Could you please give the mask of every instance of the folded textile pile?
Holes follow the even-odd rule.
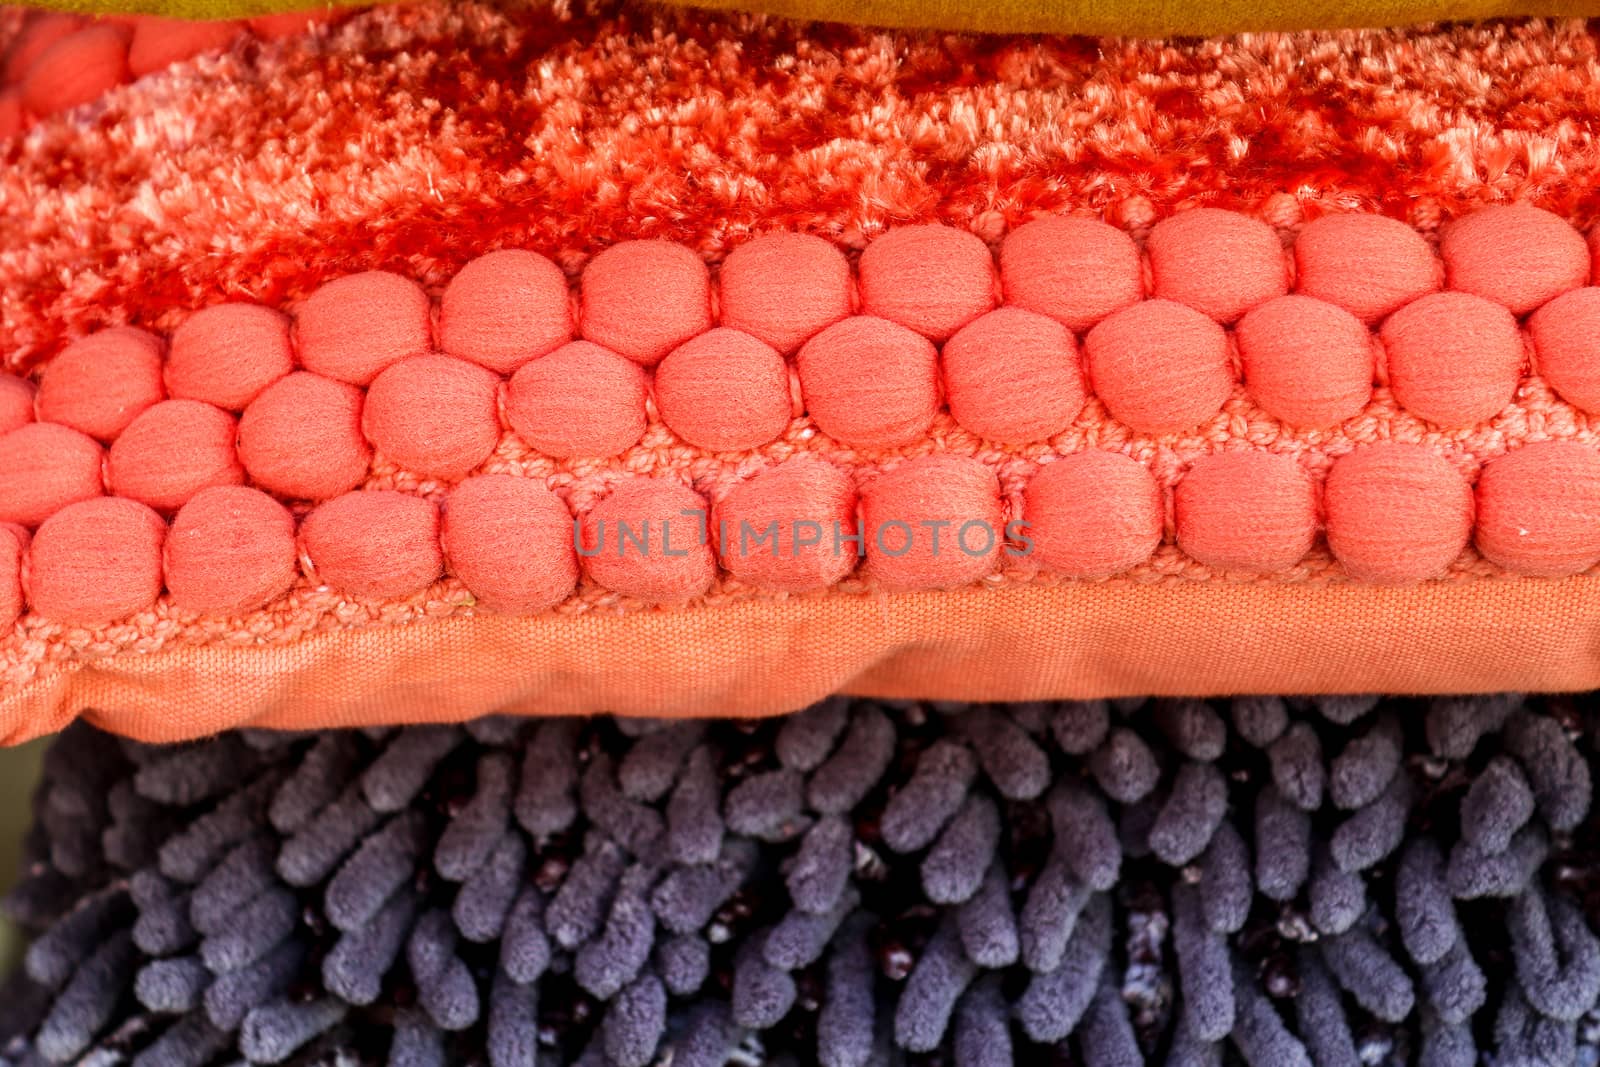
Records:
[[[11,915],[34,941],[0,994],[0,1067],[296,1065],[1115,1067],[1593,1067],[1600,1062],[1600,826],[1591,814],[1600,712],[1600,687],[1600,151],[1600,37],[1579,20],[1179,39],[960,36],[595,2],[422,2],[337,17],[206,26],[3,12],[0,22],[0,744],[54,732]],[[880,2],[856,13],[894,23],[1167,31],[1229,28],[1234,5]],[[1262,12],[1258,26],[1427,16],[1407,1]],[[779,10],[827,16],[836,6],[777,0]]]
[[[5,999],[9,1062],[125,1062],[151,1067],[247,1058],[251,1063],[584,1064],[955,1064],[1061,1063],[1353,1067],[1357,1064],[1584,1064],[1600,1054],[1600,939],[1594,914],[1600,839],[1589,816],[1600,714],[1596,698],[1489,697],[1418,700],[1343,698],[958,706],[833,700],[781,721],[493,720],[450,726],[295,735],[250,731],[183,746],[145,746],[75,725],[50,750],[28,875],[8,907],[39,935]]]
[[[117,731],[168,741],[241,725],[310,726],[474,717],[493,711],[724,714],[789,711],[832,692],[967,699],[1256,692],[1583,689],[1600,683],[1586,624],[1597,608],[1591,528],[1561,521],[1594,508],[1592,272],[1596,42],[1578,21],[1170,41],[947,37],[597,4],[578,8],[435,4],[376,9],[275,43],[249,38],[47,117],[8,142],[0,192],[0,389],[21,413],[0,446],[8,528],[1,536],[0,733],[16,742],[88,713]],[[703,536],[684,559],[591,558],[570,527],[691,526],[686,510],[848,526],[858,506],[871,531],[975,521],[997,535],[1034,509],[1067,532],[1032,558],[923,551],[809,561],[795,573],[713,559]]]

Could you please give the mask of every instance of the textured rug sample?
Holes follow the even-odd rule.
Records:
[[[978,699],[1329,691],[1579,690],[1599,683],[1590,527],[1570,519],[1594,512],[1592,303],[1594,39],[1578,21],[1145,43],[1098,39],[933,36],[662,11],[422,5],[379,9],[272,41],[253,35],[35,120],[10,141],[0,198],[0,336],[21,421],[4,438],[13,528],[0,536],[0,609],[23,613],[0,644],[0,725],[17,742],[91,711],[98,723],[149,739],[178,739],[244,724],[298,726],[467,718],[492,710],[723,714],[784,712],[836,691]],[[697,537],[719,515],[868,522],[867,555],[737,569]],[[883,528],[1026,522],[1030,499],[1065,532],[1019,557],[1020,538],[932,558],[932,537],[871,552]],[[674,552],[588,554],[605,533],[652,524]],[[1048,299],[1078,261],[1109,286],[1090,311]],[[494,318],[515,289],[521,320]]]
[[[1285,1065],[1581,1065],[1600,1055],[1600,948],[1592,790],[1599,716],[1594,696],[1414,699],[1347,698],[951,705],[835,699],[783,720],[491,719],[470,724],[308,734],[232,733],[192,745],[148,746],[73,725],[48,753],[25,876],[9,912],[38,935],[2,1002],[0,1054],[13,1063],[335,1063],[549,1065],[891,1064]]]

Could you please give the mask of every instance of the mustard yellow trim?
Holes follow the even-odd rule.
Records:
[[[1059,33],[1154,37],[1178,35],[1205,36],[1237,32],[1349,27],[1384,27],[1441,21],[1469,21],[1512,16],[1587,16],[1600,14],[1600,0],[664,0],[669,4],[719,10],[751,10],[797,19],[938,30],[1019,33]],[[170,0],[34,0],[40,6],[88,14],[150,14],[193,19],[239,18],[284,12],[368,5],[372,0]]]

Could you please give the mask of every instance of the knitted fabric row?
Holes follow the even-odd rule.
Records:
[[[12,34],[0,40],[0,139],[17,135],[37,119],[89,103],[119,85],[202,54],[224,51],[249,34],[268,41],[305,31],[328,16],[320,12],[292,13],[233,20],[194,21],[135,15],[93,18],[69,12],[31,11],[19,14]]]
[[[1563,220],[1528,206],[1487,208],[1446,228],[1440,260],[1414,230],[1375,215],[1327,216],[1304,228],[1289,259],[1271,228],[1242,214],[1199,208],[1158,223],[1141,253],[1124,233],[1091,219],[1051,218],[1023,225],[1002,242],[997,273],[988,248],[974,235],[939,225],[895,229],[862,252],[855,281],[843,253],[820,238],[792,234],[756,238],[727,256],[715,291],[705,263],[687,248],[660,241],[627,241],[603,251],[583,269],[578,313],[561,269],[532,251],[495,251],[464,267],[443,294],[435,332],[430,297],[413,281],[379,271],[344,277],[320,287],[289,318],[265,307],[229,303],[194,313],[170,340],[127,327],[104,330],[68,346],[31,382],[0,378],[0,520],[35,526],[64,505],[109,491],[170,513],[204,486],[250,482],[284,499],[324,501],[364,483],[376,454],[421,478],[453,482],[481,467],[502,441],[503,423],[534,451],[558,459],[616,456],[640,442],[651,411],[687,445],[716,454],[757,449],[782,437],[802,408],[820,432],[851,450],[900,449],[924,439],[945,397],[955,423],[999,446],[1043,442],[1075,425],[1092,390],[1111,418],[1141,435],[1204,431],[1234,390],[1237,362],[1250,397],[1265,413],[1296,429],[1332,428],[1366,409],[1377,376],[1404,410],[1440,428],[1475,427],[1495,418],[1516,396],[1530,346],[1541,378],[1577,409],[1600,410],[1600,288],[1589,288],[1589,247]],[[1515,315],[1531,312],[1526,346]]]
[[[300,523],[285,505],[255,488],[217,485],[198,492],[170,521],[134,499],[103,497],[71,503],[30,534],[22,526],[0,526],[0,624],[9,625],[28,608],[52,621],[96,626],[152,609],[165,588],[177,609],[227,617],[256,610],[285,594],[304,573],[344,595],[382,600],[409,597],[451,572],[489,610],[527,615],[551,609],[571,596],[582,577],[617,594],[649,603],[681,603],[707,592],[722,569],[738,581],[773,592],[805,592],[838,584],[859,568],[885,589],[945,589],[985,580],[1011,560],[1066,578],[1103,579],[1147,562],[1171,522],[1179,548],[1209,569],[1255,573],[1286,572],[1311,552],[1321,524],[1331,552],[1351,578],[1378,583],[1408,583],[1441,576],[1473,538],[1484,557],[1514,572],[1548,577],[1580,573],[1600,562],[1600,451],[1571,441],[1531,443],[1487,462],[1474,488],[1449,460],[1420,446],[1386,442],[1340,456],[1320,487],[1294,459],[1262,451],[1219,452],[1196,460],[1167,501],[1148,468],[1125,455],[1089,449],[1041,466],[1010,509],[993,468],[974,458],[939,453],[910,460],[856,484],[843,469],[809,454],[767,467],[712,502],[675,477],[628,477],[575,520],[567,502],[537,479],[495,473],[470,477],[451,490],[442,508],[423,496],[385,490],[352,491],[316,507]]]

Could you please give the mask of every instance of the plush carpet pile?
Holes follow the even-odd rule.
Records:
[[[168,328],[193,309],[229,298],[284,306],[337,275],[377,267],[440,286],[469,259],[495,247],[532,247],[574,272],[596,251],[625,238],[662,237],[685,242],[714,262],[746,234],[782,229],[816,233],[855,248],[890,225],[940,220],[996,239],[1036,213],[1091,211],[1141,236],[1160,217],[1194,202],[1244,209],[1286,228],[1331,210],[1369,209],[1404,218],[1426,232],[1482,203],[1527,199],[1587,230],[1600,199],[1592,116],[1600,109],[1600,43],[1581,20],[1140,42],[1085,38],[981,37],[892,32],[600,3],[487,4],[430,2],[376,8],[318,32],[269,43],[243,39],[226,55],[197,58],[111,91],[90,106],[52,116],[0,146],[0,348],[8,370],[30,368],[91,327],[129,322]]]
[[[964,706],[831,701],[788,719],[745,723],[554,719],[306,735],[243,733],[178,747],[142,746],[74,725],[50,751],[25,880],[10,898],[10,913],[38,934],[0,1012],[7,1062],[178,1065],[211,1063],[570,1064],[1039,1064],[1307,1067],[1593,1064],[1600,1053],[1599,835],[1588,816],[1600,713],[1593,698],[1496,697],[1421,701],[1346,698]]]

